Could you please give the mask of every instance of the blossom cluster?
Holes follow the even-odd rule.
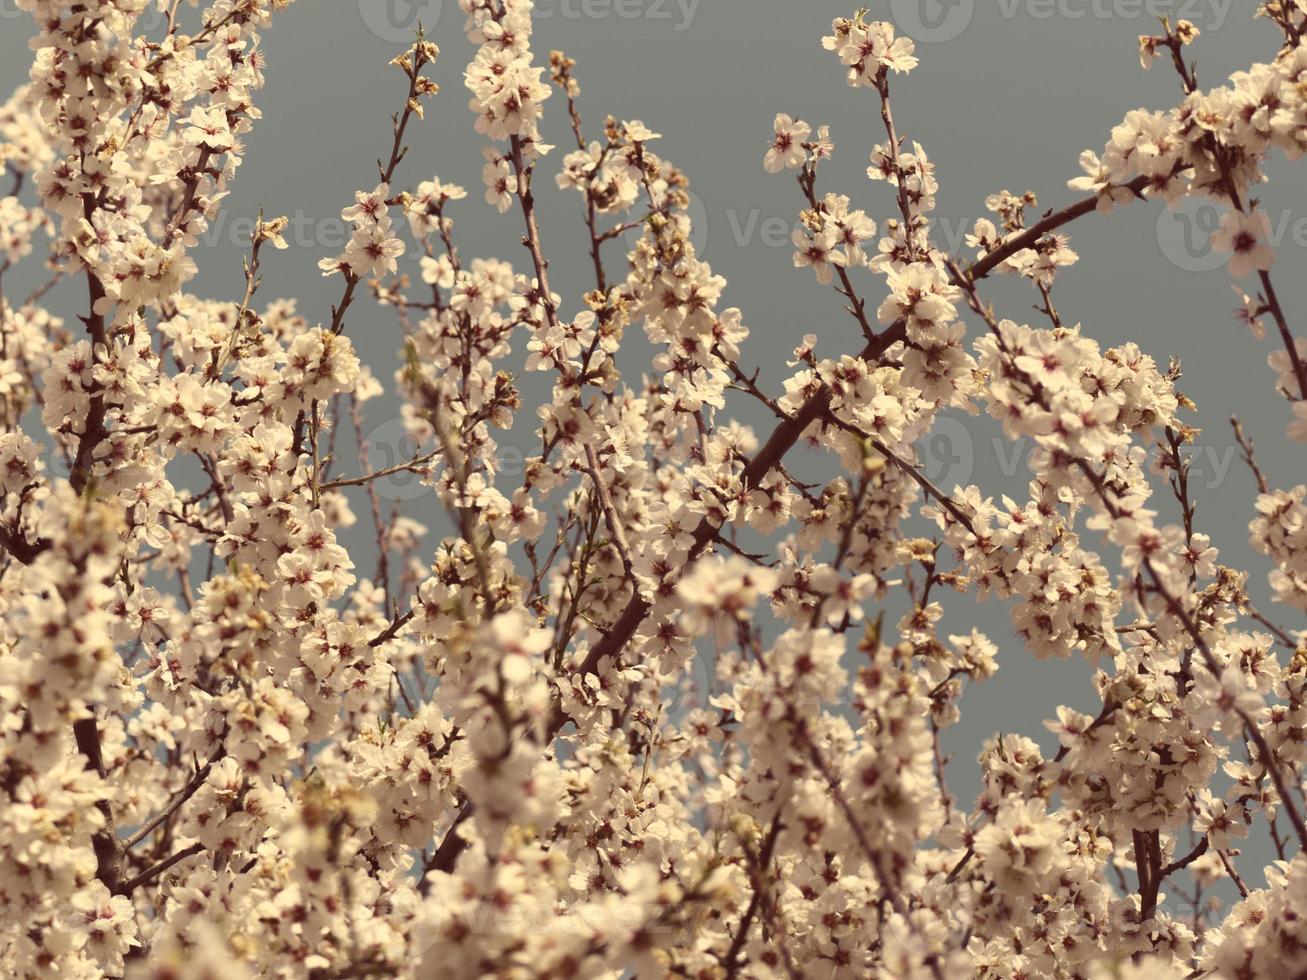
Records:
[[[1307,610],[1307,489],[1279,489],[1236,423],[1250,482],[1249,535],[1270,568],[1265,609],[1253,571],[1229,567],[1197,521],[1188,456],[1198,408],[1180,389],[1181,367],[1132,342],[1107,348],[1056,309],[1054,290],[1080,263],[1066,226],[1138,201],[1211,198],[1227,209],[1221,234],[1248,324],[1279,335],[1268,362],[1291,409],[1290,436],[1307,438],[1307,351],[1274,289],[1275,254],[1253,194],[1272,152],[1297,161],[1307,147],[1307,0],[1273,0],[1258,8],[1277,36],[1274,59],[1202,90],[1188,53],[1200,32],[1182,20],[1139,42],[1145,67],[1167,54],[1181,82],[1175,108],[1132,111],[1069,185],[1080,197],[1043,212],[1032,193],[994,192],[959,257],[936,241],[936,166],[894,115],[890,89],[920,67],[914,42],[865,12],[835,20],[818,53],[880,115],[861,191],[826,189],[836,127],[777,114],[760,163],[796,182],[793,266],[814,277],[841,326],[798,337],[778,380],[749,365],[748,316],[695,245],[688,180],[646,122],[612,116],[587,136],[576,60],[532,50],[532,0],[459,0],[469,47],[464,83],[484,159],[483,200],[411,160],[405,141],[439,91],[428,70],[441,54],[422,30],[393,62],[396,102],[378,164],[341,211],[350,240],[318,264],[335,299],[326,323],[265,292],[288,219],[258,214],[235,301],[194,293],[198,240],[228,199],[270,68],[260,46],[291,0],[158,0],[164,31],[139,31],[150,0],[16,0],[34,30],[31,76],[0,109],[0,165],[14,186],[0,201],[0,908],[0,970],[19,978],[654,977],[1295,978],[1307,973],[1307,798],[1307,631],[1278,624]],[[961,723],[966,692],[1030,658],[1086,658],[1098,712],[1050,704],[1045,733],[998,732],[979,746],[980,794],[966,801],[950,790],[942,733]],[[946,410],[985,416],[1034,448],[1024,491],[936,486],[919,449]],[[583,296],[555,293],[536,194],[548,182],[581,200]],[[364,414],[391,381],[411,457],[379,467],[368,456]],[[363,364],[350,329],[364,300],[394,315],[395,363]],[[499,220],[524,247],[508,259],[462,253],[457,221]],[[1011,636],[945,629],[946,606],[969,598],[1003,604]],[[445,512],[431,528],[383,501],[380,484],[410,476]],[[1038,322],[1002,317],[981,291],[1000,272],[1033,291]],[[537,443],[517,473],[500,464],[500,441],[530,429]],[[1269,836],[1279,860],[1253,868],[1241,842]],[[376,545],[350,553],[340,532],[363,523]],[[549,395],[527,406],[525,372]]]

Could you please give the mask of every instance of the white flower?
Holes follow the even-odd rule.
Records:
[[[1255,271],[1269,270],[1275,264],[1275,251],[1268,242],[1270,235],[1269,219],[1264,212],[1259,211],[1248,214],[1235,211],[1230,211],[1223,215],[1220,228],[1212,237],[1212,246],[1219,250],[1233,253],[1229,265],[1230,274],[1238,278],[1243,278]]]
[[[1238,716],[1254,716],[1263,706],[1263,697],[1249,682],[1238,664],[1232,663],[1223,668],[1219,678],[1204,668],[1196,670],[1195,687],[1189,698],[1194,702],[1190,712],[1193,723],[1201,728],[1216,724],[1233,735],[1242,729],[1242,721]]]
[[[774,122],[775,136],[763,162],[768,172],[775,173],[785,169],[797,169],[805,163],[807,155],[803,145],[811,133],[811,126],[800,120],[795,120],[787,114],[778,114]]]
[[[206,148],[216,153],[225,152],[233,147],[233,136],[229,126],[226,111],[220,107],[204,108],[194,108],[187,121],[188,125],[182,134],[186,142]]]

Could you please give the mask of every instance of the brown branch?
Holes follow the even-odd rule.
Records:
[[[188,782],[173,798],[163,810],[124,841],[123,846],[125,850],[129,850],[145,839],[158,827],[166,821],[184,805],[198,790],[205,782],[213,766],[226,756],[226,745],[221,745],[210,759],[194,775]]]
[[[955,881],[975,855],[974,846],[968,846],[961,858],[955,864],[947,874],[945,880],[950,883]]]
[[[1270,492],[1268,483],[1256,459],[1254,442],[1245,435],[1241,421],[1233,415],[1230,421],[1244,461],[1251,471],[1257,483],[1260,493],[1265,494]]]
[[[882,122],[888,138],[888,151],[895,174],[898,206],[904,223],[905,242],[910,258],[916,259],[915,248],[912,238],[913,230],[913,218],[911,205],[903,179],[904,174],[900,161],[900,138],[897,132],[890,103],[888,82],[889,70],[882,66],[876,77],[876,87],[880,97]]]
[[[392,116],[393,141],[388,161],[384,165],[378,160],[378,170],[382,184],[389,185],[399,164],[408,152],[403,143],[406,131],[413,115],[420,112],[421,68],[428,63],[427,47],[421,26],[419,26],[414,46],[411,50],[412,62],[405,70],[410,81],[404,111]],[[359,278],[351,272],[343,270],[347,284],[341,299],[332,309],[331,333],[338,334],[344,329],[344,316],[352,303]]]
[[[1296,342],[1268,272],[1262,269],[1258,274],[1263,287],[1266,304],[1274,319],[1284,347],[1287,354],[1299,389],[1296,397],[1290,391],[1290,401],[1307,400],[1307,365],[1299,354]]]
[[[194,167],[190,168],[184,183],[183,199],[168,221],[168,227],[161,245],[162,250],[168,251],[180,233],[182,225],[186,222],[195,201],[201,179],[207,171],[213,151],[206,145],[201,151]]]
[[[167,858],[145,871],[120,885],[113,893],[122,895],[129,896],[135,889],[152,881],[180,862],[204,851],[205,847],[202,843],[196,842]]]
[[[1200,858],[1208,851],[1210,845],[1209,838],[1205,835],[1193,849],[1182,858],[1170,863],[1160,871],[1159,880],[1167,877],[1172,874],[1183,870]]]
[[[745,911],[737,928],[731,945],[722,961],[722,967],[728,980],[733,980],[739,973],[741,964],[739,960],[755,917],[763,900],[765,884],[761,877],[766,874],[772,859],[782,826],[780,809],[778,809],[756,862],[752,861],[752,855],[745,855],[751,862],[757,864],[758,872],[750,902]]]
[[[54,543],[48,538],[39,538],[34,541],[29,541],[19,530],[0,523],[0,548],[9,554],[16,560],[25,565],[30,565],[38,556],[51,548]]]
[[[103,390],[93,380],[89,408],[79,440],[69,481],[74,491],[80,495],[90,480],[95,450],[107,435],[106,422],[107,412]],[[88,315],[83,320],[91,340],[91,362],[95,360],[99,348],[107,348],[108,342],[104,315],[96,309],[106,298],[104,285],[88,264],[86,270],[89,306]],[[83,195],[83,213],[88,224],[98,207],[98,202],[93,195]]]
[[[1024,231],[1003,242],[980,259],[966,271],[971,282],[985,277],[1014,254],[1033,246],[1045,235],[1097,209],[1099,195],[1090,195],[1059,211],[1050,211],[1037,223]],[[1123,186],[1137,195],[1148,186],[1148,178],[1140,176]]]
[[[926,494],[938,503],[979,542],[981,537],[975,529],[972,518],[961,510],[954,500],[932,483],[917,467],[900,457],[872,435],[860,428],[839,418],[832,413],[828,413],[823,417],[832,424],[862,439],[876,451],[897,467],[919,485]]]
[[[398,617],[380,634],[368,641],[368,646],[374,648],[383,644],[391,639],[410,621],[414,618],[414,610],[410,609]]]
[[[1287,391],[1290,402],[1307,398],[1307,365],[1298,353],[1296,342],[1268,271],[1259,269],[1258,278],[1263,288],[1264,305],[1272,315],[1289,360],[1298,388],[1297,396]],[[1203,133],[1202,144],[1215,164],[1220,178],[1218,184],[1235,210],[1241,214],[1248,214],[1254,203],[1250,201],[1247,207],[1242,199],[1234,175],[1234,163],[1228,150],[1213,131]],[[1168,26],[1164,42],[1169,49],[1186,96],[1192,96],[1199,88],[1194,68],[1186,63],[1183,54],[1184,41],[1174,33]]]
[[[436,451],[415,457],[405,462],[367,473],[358,477],[338,479],[321,484],[320,489],[324,491],[359,486],[366,486],[374,481],[403,472],[411,472],[421,474],[442,452]]]
[[[856,292],[846,269],[843,265],[833,263],[840,283],[838,290],[849,302],[848,310],[857,320],[864,336],[870,343],[875,341],[875,333],[866,314],[864,301]],[[804,169],[797,179],[814,213],[823,210],[815,194],[815,181],[816,173],[814,165],[808,165]]]
[[[609,489],[602,479],[600,464],[592,444],[586,442],[585,450],[588,472],[596,490],[612,540],[621,560],[626,576],[634,586],[636,582],[631,552],[620,518],[612,499]]]
[[[97,862],[96,876],[111,893],[118,894],[122,876],[125,857],[125,850],[122,843],[117,837],[111,807],[107,799],[102,798],[95,804],[104,819],[104,826],[92,834],[92,844]],[[86,759],[90,768],[104,780],[106,774],[97,719],[93,716],[73,722],[73,730],[77,747]]]
[[[378,493],[372,482],[366,482],[365,488],[376,537],[378,555],[377,562],[377,574],[383,593],[384,609],[394,610],[390,581],[390,547],[387,521],[383,517]],[[351,393],[349,400],[349,412],[356,440],[356,454],[360,469],[367,473],[370,465],[367,441],[364,435],[357,394]]]
[[[429,890],[428,876],[431,871],[451,873],[459,857],[468,845],[467,841],[457,833],[458,828],[473,815],[474,806],[469,800],[464,805],[446,833],[445,837],[441,844],[424,865],[423,874],[418,886],[419,894],[425,897]]]
[[[1146,921],[1152,918],[1155,911],[1161,883],[1158,864],[1160,860],[1159,849],[1159,831],[1149,831],[1133,830],[1132,833],[1139,886],[1141,920]]]

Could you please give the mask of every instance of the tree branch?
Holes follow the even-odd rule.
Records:
[[[167,820],[188,800],[192,797],[205,782],[213,766],[226,756],[226,745],[221,745],[211,758],[199,769],[183,788],[179,791],[162,811],[125,840],[123,845],[126,850],[130,850],[146,838],[159,826]]]
[[[161,875],[175,865],[188,858],[205,851],[203,844],[196,842],[158,863],[144,872],[121,884],[113,893],[128,896],[137,888],[150,882]]]

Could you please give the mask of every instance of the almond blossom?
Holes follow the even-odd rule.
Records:
[[[877,133],[776,115],[761,164],[792,197],[794,261],[821,298],[777,380],[752,363],[750,335],[770,314],[736,295],[696,246],[689,183],[650,124],[609,113],[591,130],[576,60],[534,50],[532,0],[461,0],[470,130],[482,149],[484,202],[406,151],[437,89],[429,70],[441,53],[421,29],[391,65],[394,107],[359,126],[380,155],[341,212],[352,233],[340,253],[319,256],[327,304],[270,297],[288,218],[258,214],[236,287],[214,299],[194,292],[200,241],[238,178],[263,87],[281,82],[260,45],[291,0],[17,0],[33,38],[31,76],[0,109],[0,164],[15,184],[0,206],[0,966],[14,977],[461,977],[1296,978],[1307,972],[1307,844],[1302,775],[1307,753],[1307,486],[1285,486],[1237,420],[1256,568],[1233,568],[1202,520],[1191,458],[1200,411],[1148,339],[1107,346],[1101,324],[1060,313],[1054,294],[1082,263],[1069,229],[1081,217],[1198,200],[1219,202],[1243,322],[1268,349],[1266,394],[1297,441],[1307,440],[1307,352],[1274,285],[1280,272],[1256,195],[1266,161],[1307,151],[1307,3],[1264,3],[1269,58],[1210,90],[1199,85],[1189,50],[1201,35],[1183,19],[1139,40],[1144,67],[1169,61],[1179,80],[1173,106],[1128,111],[1051,208],[1027,192],[995,191],[957,256],[938,240],[935,161],[895,115],[892,95],[920,65],[914,43],[865,11],[838,20],[811,53],[879,117]],[[967,693],[1044,659],[1082,659],[1093,669],[1086,691],[1049,698],[1045,730],[978,737],[972,759],[948,759],[942,734],[962,723]],[[923,463],[947,413],[980,416],[1031,450],[1023,487],[937,486]],[[542,180],[578,197],[580,248],[542,221],[535,195]],[[396,321],[394,361],[363,363],[363,303]],[[868,162],[864,187],[828,188],[835,129]],[[507,259],[465,253],[462,221],[502,226]],[[988,280],[1005,273],[1030,295],[1035,314],[994,307]],[[1002,637],[959,622],[974,601],[997,603],[1012,621]],[[554,291],[549,272],[572,256],[586,291]],[[974,761],[980,792],[962,798],[949,772]],[[400,478],[431,508],[403,507],[384,488]],[[405,450],[384,461],[367,433],[385,428]],[[1243,842],[1265,837],[1278,859],[1259,869]],[[403,401],[389,421],[370,404],[386,388]],[[504,450],[529,431],[529,454],[510,467]]]

